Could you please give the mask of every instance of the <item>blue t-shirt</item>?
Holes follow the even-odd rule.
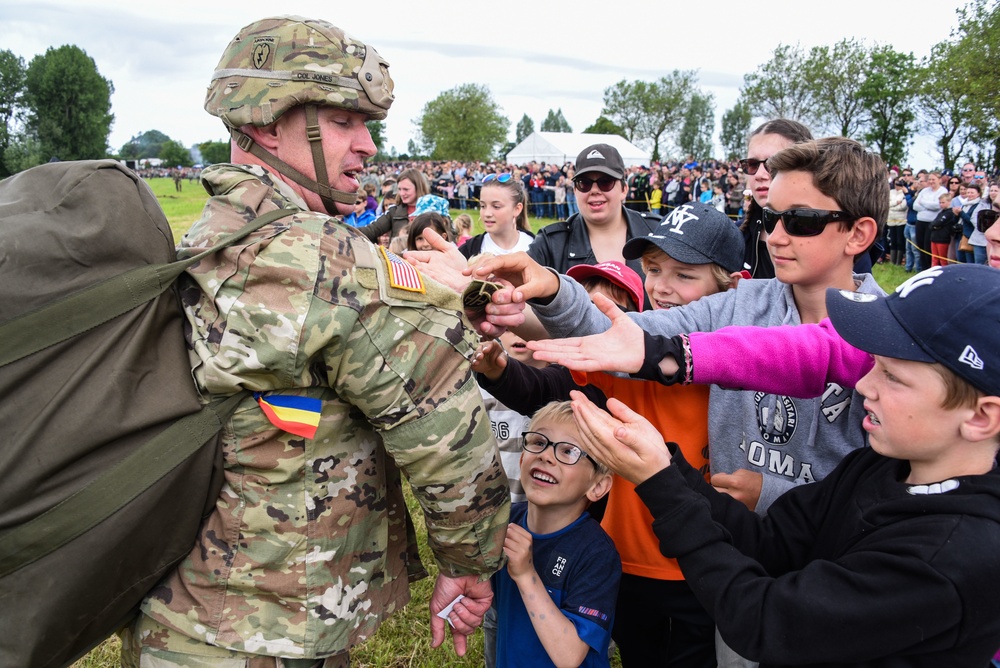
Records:
[[[591,648],[581,666],[592,668],[609,667],[608,652],[621,571],[620,559],[611,539],[589,514],[583,513],[580,518],[561,530],[550,534],[532,534],[532,556],[535,567],[551,598],[567,618],[575,625],[578,635]],[[517,587],[505,567],[492,577],[498,616],[496,668],[553,666],[532,625]],[[526,529],[527,503],[512,504],[510,521]]]

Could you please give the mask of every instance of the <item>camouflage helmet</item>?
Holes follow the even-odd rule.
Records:
[[[388,64],[374,49],[327,22],[294,16],[280,16],[259,20],[243,28],[227,47],[214,73],[206,95],[205,108],[209,113],[220,118],[231,129],[245,125],[268,126],[292,107],[307,104],[337,107],[366,114],[373,119],[384,119],[393,99],[393,83],[388,71]]]

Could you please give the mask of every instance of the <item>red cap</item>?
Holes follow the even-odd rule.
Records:
[[[640,312],[643,310],[644,296],[643,280],[637,273],[625,264],[615,261],[608,261],[593,265],[581,264],[570,267],[566,274],[578,281],[591,276],[597,276],[608,280],[626,290],[632,298]]]

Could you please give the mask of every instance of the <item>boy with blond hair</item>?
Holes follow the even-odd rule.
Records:
[[[612,541],[585,509],[608,493],[612,483],[610,472],[578,445],[580,438],[569,401],[551,403],[536,412],[522,438],[520,478],[528,501],[513,504],[504,547],[508,562],[493,578],[498,616],[497,667],[514,667],[569,665],[592,668],[609,666],[609,646],[621,565]]]

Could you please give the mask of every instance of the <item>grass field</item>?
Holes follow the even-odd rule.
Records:
[[[483,636],[480,631],[470,639],[469,650],[465,658],[457,658],[450,646],[450,640],[442,647],[435,650],[430,649],[430,633],[427,604],[433,584],[434,563],[424,539],[422,516],[412,496],[406,494],[417,529],[422,557],[432,576],[411,587],[412,599],[408,606],[385,623],[375,637],[352,651],[352,666],[359,668],[385,668],[478,667],[483,665],[482,650]],[[176,192],[172,179],[160,178],[149,181],[170,223],[176,242],[199,216],[207,194],[198,182],[184,181],[181,192]],[[112,668],[118,665],[119,644],[117,638],[112,637],[76,664],[73,668]],[[878,264],[873,272],[881,286],[889,292],[908,277],[902,268]],[[551,221],[531,219],[530,223],[533,230]],[[483,230],[475,211],[471,211],[477,233]],[[616,657],[611,666],[621,666]],[[453,217],[461,212],[453,209]]]

